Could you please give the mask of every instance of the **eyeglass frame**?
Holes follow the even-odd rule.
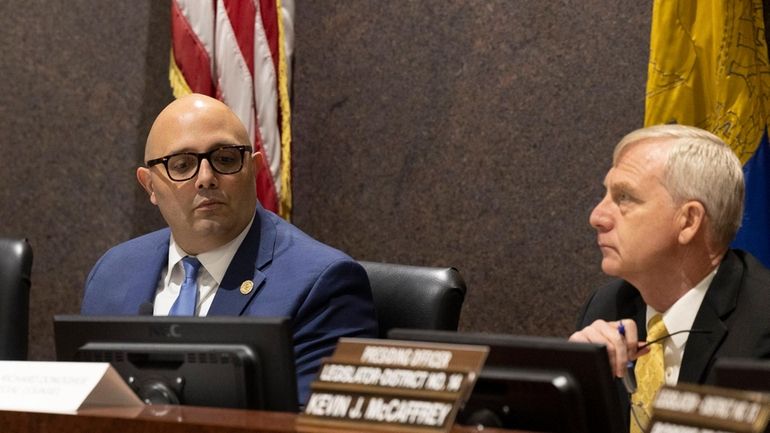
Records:
[[[629,409],[630,415],[638,427],[644,432],[650,419],[650,415],[644,406],[633,403],[632,396],[637,390],[637,384],[635,374],[635,361],[628,361],[626,365],[627,372],[621,379],[629,398]],[[708,334],[712,332],[704,329],[686,329],[669,333],[651,341],[647,341],[640,345],[637,350],[641,350],[653,344],[661,343],[665,340],[675,335],[683,333]],[[625,337],[625,328],[621,319],[618,325],[618,331],[621,336]],[[644,415],[644,419],[640,419],[640,415]]]
[[[253,150],[252,146],[246,145],[226,145],[204,152],[199,153],[193,152],[181,152],[172,154],[146,161],[145,164],[148,169],[162,163],[165,168],[166,173],[169,179],[176,182],[183,182],[196,177],[199,172],[202,159],[206,159],[213,170],[217,173],[227,175],[239,173],[243,169],[244,155],[247,151],[251,154]],[[215,167],[210,158],[213,153],[223,149],[235,149],[239,151],[241,159],[241,163],[238,169],[235,171],[227,173],[222,172]],[[192,175],[183,179],[175,179],[171,174],[168,167],[168,161],[172,158],[181,155],[191,155],[197,158],[196,168]]]
[[[637,386],[635,376],[635,361],[628,361],[626,365],[627,370],[626,374],[622,377],[623,384],[628,394],[630,395],[636,392]],[[712,331],[701,329],[687,329],[685,330],[681,330],[670,333],[651,341],[646,341],[636,349],[638,350],[642,350],[653,344],[660,343],[669,338],[675,335],[683,333],[700,334],[707,334]],[[618,325],[618,330],[621,336],[625,337],[625,328],[621,320]]]

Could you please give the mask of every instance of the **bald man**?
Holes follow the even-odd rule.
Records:
[[[377,337],[377,325],[368,278],[362,267],[345,254],[319,242],[260,206],[256,198],[255,174],[263,167],[262,155],[252,149],[244,126],[233,112],[222,102],[206,96],[194,94],[175,100],[158,115],[146,141],[145,165],[137,169],[136,176],[152,203],[157,206],[169,227],[128,241],[109,250],[98,261],[87,278],[81,312],[87,315],[134,315],[152,304],[153,315],[237,316],[292,317],[299,400],[304,403],[322,357],[330,355],[339,337]],[[180,312],[186,270],[191,259],[197,263],[197,293],[187,312]],[[253,289],[245,296],[239,289],[244,281],[253,281]]]

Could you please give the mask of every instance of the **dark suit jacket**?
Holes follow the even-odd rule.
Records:
[[[770,271],[748,253],[738,250],[730,250],[726,254],[708,290],[692,325],[693,329],[705,330],[709,333],[693,333],[688,336],[679,376],[679,382],[700,383],[713,383],[712,367],[718,357],[770,358]],[[581,329],[598,319],[613,321],[625,318],[634,318],[640,333],[639,339],[644,340],[646,336],[646,307],[637,289],[625,281],[617,280],[595,291],[584,306],[577,323],[577,329]],[[628,397],[620,384],[623,405],[628,408]]]
[[[293,335],[300,403],[305,402],[322,357],[330,355],[339,337],[378,337],[377,321],[367,274],[359,264],[343,253],[315,240],[282,219],[258,206],[253,224],[233,259],[213,300],[208,315],[287,317],[293,318]],[[153,302],[160,275],[167,265],[170,229],[163,229],[126,242],[109,250],[97,262],[87,279],[81,313],[85,315],[137,315],[142,305]],[[247,295],[242,295],[238,289],[244,280],[254,281],[254,289]]]

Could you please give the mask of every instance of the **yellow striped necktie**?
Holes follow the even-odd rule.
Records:
[[[652,401],[656,393],[664,383],[664,354],[663,341],[650,345],[649,353],[639,358],[636,363],[634,370],[637,384],[637,390],[632,396],[632,411],[630,423],[630,433],[643,433],[639,425],[640,421],[645,428],[649,418]],[[647,341],[652,341],[666,336],[668,332],[660,314],[655,314],[648,323]]]

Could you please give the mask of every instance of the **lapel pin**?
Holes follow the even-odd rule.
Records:
[[[250,280],[246,280],[241,284],[240,288],[240,292],[244,295],[245,295],[249,294],[252,290],[254,286],[254,283]]]

